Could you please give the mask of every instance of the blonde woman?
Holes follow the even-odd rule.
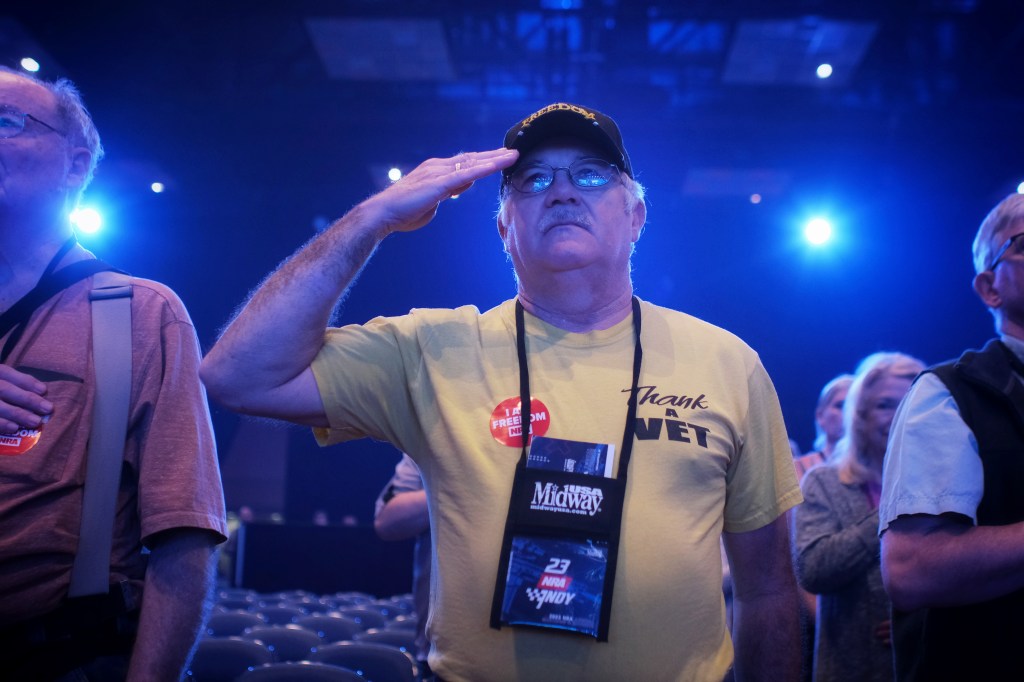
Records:
[[[815,633],[814,678],[815,682],[893,680],[889,614],[890,606],[881,581],[878,530],[878,504],[881,488],[882,466],[890,427],[897,406],[924,365],[919,360],[899,353],[877,353],[861,361],[843,407],[845,433],[838,443],[832,461],[809,470],[801,483],[805,501],[795,509],[797,564],[798,579],[803,588],[819,596]]]

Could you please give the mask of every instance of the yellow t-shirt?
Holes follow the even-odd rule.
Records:
[[[325,345],[312,365],[331,428],[316,431],[322,445],[368,436],[393,443],[419,464],[428,496],[434,542],[432,597],[428,632],[433,642],[429,665],[446,680],[720,680],[733,660],[721,588],[720,532],[746,532],[768,524],[800,500],[777,394],[756,354],[734,335],[690,316],[642,302],[643,362],[640,375],[637,434],[629,470],[608,643],[549,630],[488,627],[509,496],[520,449],[517,442],[519,382],[513,299],[482,314],[473,306],[449,310],[414,310],[408,315],[328,330]],[[563,331],[527,314],[526,325],[534,434],[621,447],[632,374],[633,332],[631,317],[609,329],[580,334]]]

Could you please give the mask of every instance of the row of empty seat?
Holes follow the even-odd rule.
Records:
[[[267,594],[233,588],[219,591],[215,605],[186,676],[194,682],[214,682],[291,680],[301,681],[359,680],[363,682],[418,682],[420,673],[413,654],[417,613],[413,612],[411,596],[403,595],[382,599],[360,593],[341,593],[333,595],[316,595],[297,590]]]

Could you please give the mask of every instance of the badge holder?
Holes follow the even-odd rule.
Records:
[[[491,610],[490,626],[499,630],[503,625],[548,628],[594,637],[607,642],[629,459],[634,439],[639,375],[642,357],[639,301],[634,297],[632,302],[635,343],[632,388],[627,405],[627,417],[616,478],[528,467],[527,445],[529,441],[530,390],[526,357],[523,307],[516,301],[517,351],[519,356],[521,413],[523,417],[523,445],[513,484]]]

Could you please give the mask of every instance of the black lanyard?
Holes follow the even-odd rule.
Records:
[[[631,301],[632,306],[634,337],[634,352],[631,389],[627,403],[627,416],[620,453],[617,477],[625,479],[634,439],[636,420],[638,387],[642,357],[641,328],[641,313],[639,301],[634,295]],[[520,379],[520,392],[522,431],[522,445],[521,462],[525,464],[527,458],[526,449],[530,439],[531,405],[528,364],[526,350],[524,309],[519,299],[516,300],[516,340]]]
[[[639,301],[634,295],[632,302],[634,338],[634,352],[631,389],[627,403],[627,414],[616,476],[605,484],[609,503],[607,511],[613,521],[604,530],[608,548],[598,626],[596,636],[598,641],[607,641],[617,562],[627,472],[636,430],[637,395],[642,357],[641,330],[641,313]],[[528,490],[526,449],[530,439],[531,404],[525,334],[525,314],[521,302],[516,300],[516,340],[520,379],[520,412],[522,428],[522,448],[520,461],[517,466],[503,540],[491,613],[491,627],[500,628],[502,601],[505,590],[505,578],[510,558],[512,537],[519,525],[518,505],[519,493],[525,486]]]

